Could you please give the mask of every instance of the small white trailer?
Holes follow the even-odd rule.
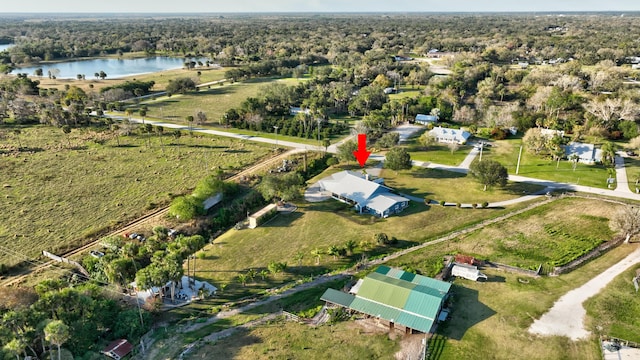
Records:
[[[475,266],[464,264],[454,263],[451,271],[451,275],[475,281],[483,281],[487,280],[487,276],[479,271],[477,267]]]

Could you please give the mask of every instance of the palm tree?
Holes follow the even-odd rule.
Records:
[[[333,245],[332,245],[328,247],[327,252],[328,255],[333,256],[334,261],[335,260],[339,250],[338,250],[337,246]]]
[[[271,273],[268,270],[264,269],[262,270],[261,270],[259,274],[261,277],[263,281],[267,278],[266,277]]]
[[[354,248],[355,250],[356,244],[355,240],[352,239],[345,242],[344,247],[347,252],[348,255],[352,255]]]
[[[315,249],[311,251],[311,254],[316,257],[316,265],[318,265],[320,264],[320,260],[322,253],[322,252],[319,248],[315,248]]]
[[[237,277],[238,282],[240,282],[244,288],[245,285],[246,287],[247,279],[248,278],[246,274],[239,274]]]
[[[70,338],[70,334],[69,327],[60,320],[54,320],[49,322],[44,329],[45,335],[45,339],[49,342],[53,344],[57,345],[58,351],[58,360],[62,359],[61,358],[60,346],[65,343]]]

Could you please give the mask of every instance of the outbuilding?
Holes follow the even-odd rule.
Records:
[[[448,296],[451,284],[449,283],[386,266],[380,266],[373,272],[360,281],[351,289],[352,294],[328,288],[321,298],[328,303],[344,307],[352,311],[362,313],[386,323],[390,329],[404,329],[405,333],[411,333],[415,331],[426,333],[432,333],[435,329],[441,311]]]

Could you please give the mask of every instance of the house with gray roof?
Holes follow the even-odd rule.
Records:
[[[456,143],[462,145],[466,143],[471,136],[469,132],[459,129],[445,128],[438,126],[429,131],[429,136],[435,138],[437,142],[448,143]]]
[[[352,204],[361,214],[371,214],[385,218],[389,216],[400,212],[408,206],[409,199],[392,193],[393,190],[383,185],[383,179],[370,180],[369,175],[364,175],[349,171],[343,171],[322,179],[318,183],[322,191],[328,192],[335,199],[348,204]]]

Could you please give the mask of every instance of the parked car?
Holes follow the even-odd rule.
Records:
[[[637,154],[633,151],[627,151],[627,155],[630,156],[636,156]]]
[[[133,240],[134,239],[136,239],[139,235],[136,233],[131,233],[129,236],[129,238]]]
[[[89,254],[95,258],[99,258],[98,259],[104,256],[105,254],[103,252],[94,250],[91,250]]]

